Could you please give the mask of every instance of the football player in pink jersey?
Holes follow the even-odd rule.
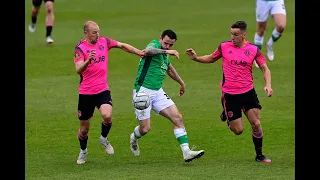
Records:
[[[212,54],[201,56],[197,56],[196,52],[191,48],[187,49],[186,52],[189,56],[189,58],[197,62],[204,63],[213,63],[222,58],[223,77],[220,84],[222,92],[222,99],[223,113],[220,115],[223,121],[227,120],[228,127],[237,135],[239,135],[243,132],[244,124],[242,116],[243,111],[252,126],[252,136],[256,154],[255,160],[258,162],[271,162],[271,160],[265,157],[262,152],[262,147],[263,133],[260,121],[260,114],[261,106],[253,84],[252,67],[255,60],[263,73],[265,84],[264,91],[266,91],[268,97],[271,97],[273,93],[271,86],[271,73],[266,63],[266,59],[260,49],[246,40],[246,34],[247,24],[243,21],[238,21],[231,25],[231,41],[222,42]]]
[[[100,142],[104,147],[107,154],[114,154],[114,150],[107,138],[112,125],[112,101],[111,94],[108,83],[108,60],[109,62],[108,54],[110,49],[115,48],[119,48],[124,51],[138,55],[140,57],[144,57],[145,52],[138,49],[128,44],[117,41],[107,37],[99,37],[99,26],[94,21],[87,21],[84,25],[84,31],[85,39],[80,41],[75,48],[74,60],[76,72],[78,73],[80,77],[78,107],[78,117],[80,121],[80,127],[78,133],[78,137],[80,144],[80,152],[77,160],[77,164],[81,164],[85,163],[88,152],[87,150],[88,134],[90,126],[90,119],[93,115],[95,108],[98,109],[102,117]]]

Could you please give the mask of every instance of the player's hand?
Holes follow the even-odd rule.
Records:
[[[90,50],[90,53],[88,59],[90,62],[93,58],[94,60],[94,58],[96,54],[96,53],[95,49],[91,49],[93,50]]]
[[[186,53],[189,57],[190,59],[195,60],[196,60],[197,56],[196,52],[191,48],[188,48],[186,51]]]
[[[180,86],[180,92],[179,96],[181,96],[185,93],[186,87],[185,89],[185,85],[183,82]]]
[[[179,59],[179,55],[178,51],[174,50],[167,50],[167,54],[173,55],[176,56],[177,59]]]
[[[265,86],[264,89],[265,92],[267,92],[267,96],[270,97],[272,96],[273,92],[272,88],[270,87],[272,86]]]
[[[142,57],[146,56],[146,51],[145,50],[141,50],[138,52],[138,56],[140,56],[140,58],[144,58]]]

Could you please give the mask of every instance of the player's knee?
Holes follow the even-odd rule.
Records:
[[[53,8],[47,8],[46,11],[47,14],[49,15],[53,14]]]
[[[182,120],[182,115],[178,112],[172,115],[172,120],[176,122],[181,122]]]
[[[87,136],[88,134],[89,129],[87,128],[80,128],[79,133],[80,131],[81,136]]]
[[[243,128],[232,128],[232,132],[233,131],[235,135],[239,135],[242,134],[243,130]]]
[[[256,120],[252,122],[251,121],[251,125],[252,129],[260,129],[261,126],[260,121],[258,118],[257,120]]]
[[[49,1],[47,1],[46,6],[46,13],[49,14],[53,14],[53,2]]]
[[[276,24],[276,28],[278,32],[282,33],[284,30],[286,26],[286,24],[285,23],[281,23],[277,25]]]
[[[141,127],[140,125],[140,134],[143,135],[147,134],[150,130],[150,126],[145,126]]]
[[[176,127],[179,128],[183,128],[184,126],[184,124],[182,116],[178,111],[176,114],[172,115],[171,120]]]
[[[32,13],[34,14],[38,14],[40,10],[40,6],[34,6],[32,9]]]
[[[108,123],[111,121],[111,113],[105,112],[101,114],[102,117],[105,122]]]

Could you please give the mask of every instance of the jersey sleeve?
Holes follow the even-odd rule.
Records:
[[[105,37],[108,49],[109,51],[112,47],[113,48],[118,46],[118,41],[112,39],[107,37]]]
[[[84,55],[82,50],[80,49],[82,48],[76,47],[75,46],[74,55],[74,63],[76,63],[80,61],[84,61]]]
[[[256,61],[259,66],[260,66],[265,63],[266,63],[266,59],[262,52],[259,48],[257,48],[257,52],[255,58]]]
[[[222,56],[221,43],[216,50],[211,54],[212,58],[216,60],[220,59]]]

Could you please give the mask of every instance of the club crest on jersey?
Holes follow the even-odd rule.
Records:
[[[75,58],[78,59],[80,58],[80,54],[77,52],[76,51]]]
[[[250,56],[250,51],[249,50],[245,50],[244,53],[246,56]]]
[[[101,50],[101,52],[104,48],[104,46],[103,45],[99,45],[99,50]]]

